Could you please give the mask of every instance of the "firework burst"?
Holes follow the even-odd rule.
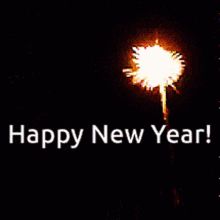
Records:
[[[122,69],[125,74],[132,79],[133,84],[139,84],[141,87],[146,88],[146,91],[152,90],[158,86],[161,96],[163,115],[164,120],[167,121],[168,117],[168,112],[166,102],[166,90],[169,85],[175,89],[174,83],[178,81],[179,78],[182,74],[185,66],[184,61],[181,54],[174,51],[170,51],[166,50],[158,44],[158,39],[154,46],[140,47],[133,47],[133,59],[134,67],[127,69]]]

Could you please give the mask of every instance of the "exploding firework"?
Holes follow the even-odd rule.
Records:
[[[133,84],[139,84],[141,87],[146,88],[146,91],[152,90],[158,86],[160,91],[161,97],[163,117],[166,122],[168,118],[168,112],[166,102],[166,90],[169,85],[175,89],[176,89],[174,83],[178,81],[179,78],[182,74],[185,66],[184,61],[181,54],[174,51],[168,51],[166,50],[158,44],[158,39],[154,46],[140,47],[133,47],[133,58],[134,68],[127,69],[123,69],[127,76],[127,77],[131,77]]]

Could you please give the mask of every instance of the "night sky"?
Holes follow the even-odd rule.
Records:
[[[220,99],[218,63],[220,27],[218,15],[218,1],[210,1],[195,3],[191,1],[162,2],[145,0],[125,1],[63,1],[47,3],[43,1],[11,2],[4,5],[2,14],[4,42],[3,63],[6,67],[1,75],[7,79],[6,88],[3,92],[3,106],[7,108],[4,117],[4,146],[5,152],[3,158],[3,190],[5,194],[3,203],[8,217],[15,214],[17,218],[51,218],[55,216],[60,219],[135,220],[164,218],[187,219],[191,217],[207,216],[206,219],[215,219],[219,206],[218,196],[219,192],[218,172],[219,122],[218,100]],[[170,126],[176,128],[199,128],[211,123],[213,128],[211,145],[203,144],[175,145],[171,150],[169,144],[157,145],[151,137],[138,145],[120,144],[122,145],[104,144],[91,145],[88,135],[77,149],[72,150],[68,147],[58,150],[53,144],[43,151],[39,145],[8,145],[8,124],[18,125],[23,124],[31,128],[88,128],[93,124],[101,126],[106,123],[112,128],[148,128],[150,124],[163,125],[160,97],[157,92],[148,94],[140,87],[132,85],[122,72],[123,68],[129,66],[129,58],[132,46],[142,44],[147,39],[152,42],[157,35],[161,44],[170,45],[170,49],[176,48],[186,59],[186,68],[183,76],[177,84],[179,94],[168,88],[168,106],[170,110]],[[171,153],[175,155],[175,159],[171,159]]]

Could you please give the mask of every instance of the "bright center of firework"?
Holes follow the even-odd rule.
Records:
[[[134,52],[133,55],[133,61],[136,67],[136,70],[128,71],[127,76],[132,77],[133,83],[140,83],[144,87],[152,89],[152,88],[160,86],[173,86],[173,83],[177,81],[182,73],[183,69],[183,63],[182,56],[175,52],[168,51],[164,49],[160,46],[156,44],[157,45],[145,47],[133,47]]]
[[[163,110],[165,120],[167,119],[166,96],[166,87],[171,86],[175,88],[174,84],[179,78],[183,72],[184,66],[184,60],[182,59],[182,55],[174,51],[168,51],[166,50],[156,43],[154,46],[142,47],[133,47],[133,61],[135,65],[133,69],[125,69],[122,71],[126,72],[127,76],[132,78],[132,82],[135,84],[139,84],[143,87],[148,89],[152,89],[156,87],[160,88],[161,97]]]

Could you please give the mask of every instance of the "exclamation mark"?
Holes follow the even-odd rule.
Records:
[[[209,125],[207,125],[206,132],[207,136],[207,140],[206,141],[208,144],[211,143],[210,134],[211,136],[211,126]]]

